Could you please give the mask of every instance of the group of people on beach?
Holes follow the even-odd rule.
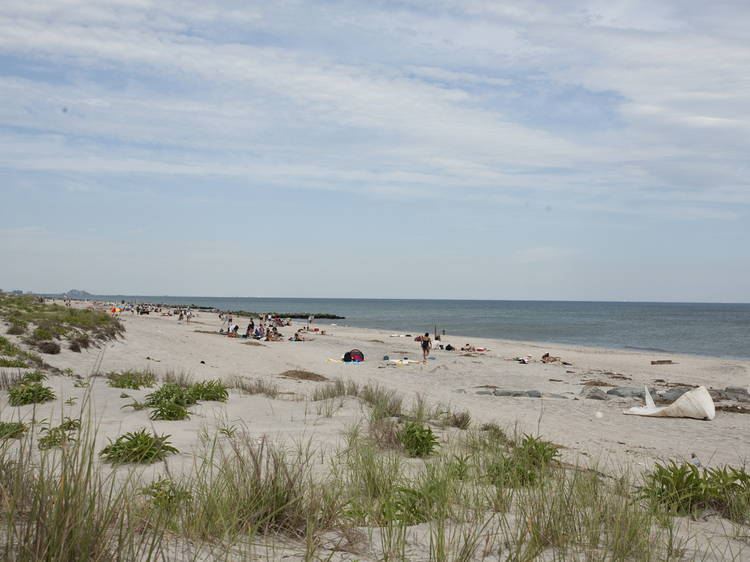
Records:
[[[218,315],[222,322],[222,326],[219,333],[225,334],[229,337],[247,339],[251,339],[265,341],[283,341],[284,337],[279,330],[279,327],[292,325],[290,318],[283,319],[266,314],[260,316],[256,326],[255,319],[251,317],[243,335],[240,335],[240,329],[238,325],[234,323],[232,313],[222,313]],[[300,329],[289,339],[292,341],[310,341],[309,339],[302,337]]]

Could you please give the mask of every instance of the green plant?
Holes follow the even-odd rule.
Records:
[[[718,496],[721,490],[710,483],[702,476],[698,467],[688,463],[677,464],[671,459],[667,466],[656,463],[653,470],[644,476],[644,485],[641,494],[653,503],[663,505],[668,511],[681,515],[690,514],[696,518],[712,496]]]
[[[109,386],[114,388],[138,390],[142,387],[153,387],[156,382],[156,378],[155,374],[149,371],[135,372],[131,370],[121,372],[110,372],[106,374]]]
[[[34,371],[24,375],[23,380],[26,382],[40,382],[48,378],[46,374],[39,370]]]
[[[120,398],[131,398],[132,396],[124,392],[120,394]]]
[[[74,397],[71,397],[65,401],[66,404],[72,406],[77,402],[78,398]]]
[[[398,438],[404,446],[406,451],[409,456],[423,458],[431,454],[439,442],[433,433],[431,427],[415,422],[406,422],[398,434]]]
[[[165,400],[155,405],[150,415],[150,420],[163,420],[176,421],[190,418],[190,415],[185,407],[174,402]]]
[[[134,400],[132,403],[124,405],[119,409],[122,409],[126,407],[133,407],[135,411],[140,411],[144,409],[149,406],[147,403]],[[123,397],[122,394],[121,397]]]
[[[20,359],[9,359],[5,357],[0,357],[0,367],[17,368],[28,368],[28,364]]]
[[[142,493],[146,496],[150,498],[151,502],[163,509],[171,509],[183,502],[188,502],[192,499],[192,495],[189,490],[180,486],[169,479],[160,476],[142,489]]]
[[[169,454],[180,453],[176,448],[172,447],[167,439],[169,435],[159,437],[155,434],[148,434],[145,429],[134,432],[129,432],[117,438],[114,442],[108,439],[109,443],[100,453],[106,462],[114,464],[129,463],[151,463],[162,460]]]
[[[219,380],[214,380],[210,381],[202,381],[195,383],[189,387],[189,393],[197,400],[226,402],[228,398],[228,387]]]
[[[219,432],[223,435],[230,438],[234,436],[237,430],[237,429],[236,425],[227,426],[225,425],[219,428]]]
[[[42,327],[38,327],[32,331],[32,337],[33,337],[39,340],[50,340],[54,337],[51,331]]]
[[[75,440],[70,433],[61,426],[53,428],[43,428],[42,431],[46,434],[39,438],[38,447],[41,450],[47,450],[55,447],[59,447]]]
[[[9,392],[9,401],[12,406],[18,406],[36,403],[42,403],[53,400],[57,398],[51,388],[45,386],[41,383],[19,383],[12,387]]]
[[[0,439],[19,438],[25,433],[29,426],[21,422],[0,422]]]
[[[66,431],[76,431],[81,429],[81,423],[80,419],[74,419],[67,417],[63,419],[63,423],[59,427]]]
[[[559,450],[554,444],[527,434],[515,448],[512,456],[501,455],[487,465],[487,475],[492,483],[498,486],[508,486],[512,487],[532,486],[538,483],[545,472],[560,455]]]
[[[75,380],[73,384],[74,384],[74,387],[79,388],[86,388],[90,387],[90,383],[88,381],[80,380]]]
[[[154,407],[163,402],[171,402],[185,408],[196,403],[196,399],[189,389],[182,388],[174,383],[165,383],[160,388],[146,396],[146,405]]]

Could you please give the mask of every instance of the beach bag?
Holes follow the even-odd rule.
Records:
[[[350,352],[346,351],[343,357],[343,361],[346,362],[350,362],[352,361],[352,357]]]

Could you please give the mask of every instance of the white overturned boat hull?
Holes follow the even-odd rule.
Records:
[[[684,394],[673,403],[667,406],[661,407],[656,407],[650,394],[647,387],[645,396],[646,400],[646,407],[632,407],[624,413],[628,414],[653,417],[665,417],[690,418],[704,420],[713,420],[715,417],[715,407],[712,399],[709,393],[705,387],[701,386]]]

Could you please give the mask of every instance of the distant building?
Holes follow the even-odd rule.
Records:
[[[21,290],[14,290],[10,293],[16,295],[22,295],[23,293],[23,291]]]
[[[68,298],[87,298],[93,295],[83,290],[82,290],[73,289],[62,295]]]

